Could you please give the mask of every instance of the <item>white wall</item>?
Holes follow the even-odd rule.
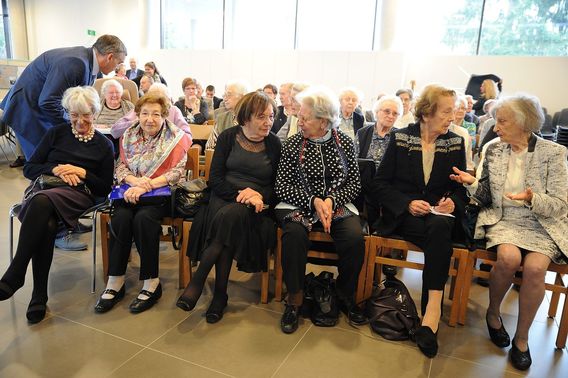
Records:
[[[153,59],[167,81],[174,97],[182,95],[181,80],[187,76],[197,77],[204,85],[211,84],[216,86],[218,94],[222,94],[224,83],[231,79],[244,79],[250,83],[252,89],[260,87],[269,82],[276,84],[287,81],[302,81],[314,84],[324,84],[337,91],[344,86],[356,86],[366,94],[364,104],[368,107],[379,92],[390,93],[409,85],[410,80],[416,80],[418,89],[431,82],[437,82],[462,91],[470,74],[495,73],[502,77],[505,95],[521,91],[536,94],[551,113],[568,106],[568,57],[553,57],[431,56],[386,52],[332,52],[240,50],[236,51],[226,50],[205,51],[183,50],[159,50],[159,9],[155,0],[99,0],[91,3],[71,0],[26,0],[26,9],[29,47],[31,59],[46,50],[57,47],[92,44],[96,38],[87,35],[87,29],[96,30],[98,36],[106,33],[118,35],[125,43],[131,55],[135,55],[141,63]]]

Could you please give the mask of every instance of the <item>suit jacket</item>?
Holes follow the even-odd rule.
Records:
[[[529,141],[525,175],[525,187],[533,189],[532,210],[536,218],[566,257],[568,257],[568,182],[567,149],[563,146],[533,135]],[[510,145],[499,141],[489,145],[485,154],[480,178],[473,198],[482,208],[478,216],[475,233],[475,239],[483,239],[485,235],[485,226],[495,225],[503,217],[503,207],[504,185],[506,180],[511,149]]]
[[[383,214],[378,228],[382,234],[390,234],[401,224],[408,212],[408,206],[412,200],[423,200],[429,202],[433,207],[448,192],[455,205],[454,216],[461,217],[467,198],[465,188],[460,184],[449,179],[453,165],[464,171],[466,166],[464,139],[451,132],[439,136],[435,142],[435,155],[431,174],[428,184],[424,183],[421,141],[420,134],[420,124],[416,123],[402,129],[392,130],[389,144],[378,169],[372,187],[371,200],[376,207],[382,206]]]
[[[220,105],[223,100],[224,99],[214,96],[213,99],[213,105],[214,109],[220,108],[219,107]]]
[[[21,75],[0,104],[0,108],[4,110],[4,121],[15,131],[26,158],[30,158],[33,152],[48,129],[55,125],[68,122],[64,119],[64,110],[61,104],[62,95],[69,87],[90,85],[94,82],[93,69],[93,48],[87,47],[55,48],[45,52],[32,61],[24,70]]]
[[[358,130],[362,128],[364,126],[365,120],[363,115],[357,112],[353,112],[353,121],[354,135],[357,135]]]
[[[282,127],[286,122],[288,118],[286,114],[285,113],[284,108],[282,105],[278,106],[274,121],[272,126],[271,131],[276,134]]]
[[[132,71],[133,70],[129,69],[126,71],[126,75],[129,80],[134,80],[136,78],[137,78],[143,75],[144,73],[144,71],[140,69],[136,69],[136,74],[135,78],[133,79],[130,79],[130,75]]]

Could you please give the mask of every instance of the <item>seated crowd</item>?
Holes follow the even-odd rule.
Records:
[[[537,98],[524,95],[499,98],[494,85],[483,82],[481,100],[477,102],[439,85],[427,85],[416,98],[411,89],[400,89],[393,95],[380,95],[366,119],[357,89],[346,88],[337,95],[325,88],[300,83],[270,84],[250,93],[248,84],[236,81],[228,82],[222,99],[215,96],[215,87],[206,86],[206,95],[197,79],[186,77],[181,84],[184,96],[174,102],[154,62],[146,63],[143,71],[136,68],[136,60],[130,59],[130,70],[117,67],[117,77],[136,81],[142,96],[135,105],[121,98],[123,88],[117,80],[107,80],[102,87],[102,100],[91,87],[74,87],[65,92],[62,105],[69,115],[69,123],[52,127],[24,168],[24,175],[32,181],[45,174],[59,177],[68,185],[47,189],[27,189],[19,216],[22,223],[16,256],[0,281],[0,301],[10,298],[24,283],[27,267],[32,261],[34,286],[26,317],[32,324],[42,320],[46,312],[48,277],[57,230],[74,228],[81,213],[110,192],[113,175],[117,184],[129,184],[123,199],[112,211],[108,282],[95,307],[95,312],[106,313],[125,296],[125,275],[133,239],[140,256],[141,291],[129,307],[134,314],[151,308],[162,295],[159,273],[159,240],[162,218],[168,215],[169,197],[159,197],[151,203],[140,201],[144,193],[185,180],[184,168],[192,138],[190,124],[205,124],[211,117],[216,123],[205,146],[214,150],[209,179],[210,198],[194,218],[187,255],[200,265],[176,305],[184,311],[194,310],[210,271],[215,267],[214,293],[205,318],[211,324],[221,320],[228,301],[227,287],[233,259],[242,272],[258,272],[267,269],[266,251],[276,245],[276,227],[282,228],[282,270],[288,293],[280,325],[283,333],[293,333],[298,327],[303,301],[310,230],[318,229],[330,235],[339,258],[336,286],[340,310],[356,325],[366,321],[362,307],[355,303],[355,290],[366,253],[362,221],[380,235],[398,234],[424,250],[421,305],[422,323],[412,336],[423,354],[433,358],[438,352],[437,335],[453,244],[463,237],[461,217],[467,204],[474,201],[481,207],[474,234],[497,252],[497,262],[491,273],[486,321],[490,339],[500,348],[511,346],[511,363],[521,371],[530,367],[529,330],[544,296],[544,276],[550,262],[568,263],[568,173],[566,148],[538,137],[544,114]],[[499,308],[522,261],[523,271],[517,327],[512,338],[504,328]],[[113,145],[99,130],[107,129],[114,139],[118,161],[113,164]],[[358,161],[371,161],[372,172],[361,175]],[[354,205],[363,196],[365,207]]]

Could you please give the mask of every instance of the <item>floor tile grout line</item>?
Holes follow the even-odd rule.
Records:
[[[128,358],[122,363],[110,372],[107,376],[108,377],[113,376],[111,375],[122,367],[127,363],[143,352],[144,350],[148,349],[147,347],[143,347],[143,348]]]
[[[210,371],[229,377],[236,377],[234,376],[214,369],[206,366],[180,357],[155,349],[151,347],[149,347],[145,349],[147,349],[161,354],[166,356],[171,357],[184,362],[191,364]]]
[[[296,343],[290,351],[279,365],[274,372],[271,377],[272,378],[276,375],[283,365],[286,363],[290,356],[294,351],[307,334],[314,326],[312,323]]]
[[[484,364],[474,360],[470,360],[463,358],[460,357],[443,354],[439,354],[438,356],[442,356],[449,359],[457,360],[462,362],[466,362],[480,367],[487,368],[494,370],[511,373],[521,376],[525,376],[525,374],[520,373],[516,370],[513,370],[509,368],[509,366],[504,367],[502,370],[494,366]]]

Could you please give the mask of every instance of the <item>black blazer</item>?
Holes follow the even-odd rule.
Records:
[[[219,107],[220,105],[223,100],[224,99],[214,96],[213,99],[213,105],[214,109],[220,108]]]
[[[356,133],[356,138],[358,139],[359,151],[357,158],[362,159],[366,159],[370,145],[372,140],[373,132],[375,125],[368,125],[361,128]]]
[[[275,114],[275,119],[272,126],[271,131],[272,132],[276,134],[286,122],[287,120],[287,116],[284,111],[284,107],[281,105],[282,106],[278,106],[276,116]]]
[[[136,69],[136,76],[135,78],[142,76],[145,72],[144,71],[140,69]],[[133,70],[129,69],[126,71],[126,75],[130,80],[130,75],[132,71]]]
[[[424,184],[421,141],[420,136],[420,124],[416,123],[402,129],[391,131],[391,139],[376,174],[372,187],[371,200],[377,208],[381,206],[383,210],[383,215],[378,227],[379,232],[387,235],[395,231],[408,213],[408,206],[411,201],[418,199],[428,201],[433,207],[448,192],[455,205],[454,215],[461,216],[467,199],[466,191],[463,186],[449,179],[453,165],[462,170],[466,170],[465,148],[463,138],[451,132],[439,136],[435,145],[435,155],[430,179],[427,185]]]
[[[353,112],[353,122],[354,134],[356,135],[359,129],[361,129],[364,125],[365,121],[364,116],[357,112]]]

